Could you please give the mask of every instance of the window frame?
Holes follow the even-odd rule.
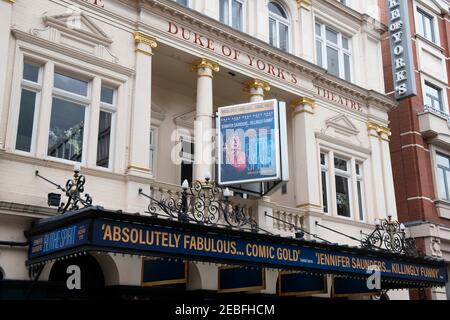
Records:
[[[444,153],[439,150],[438,149],[435,153],[434,162],[435,160],[435,166],[434,166],[436,174],[437,189],[438,199],[442,201],[450,202],[450,181],[447,181],[447,175],[444,176],[445,198],[441,196],[443,192],[441,191],[440,186],[440,176],[439,171],[440,169],[444,170],[444,173],[450,173],[450,156]],[[449,167],[444,167],[438,164],[438,155],[447,159],[449,163]]]
[[[336,151],[330,146],[324,145],[320,145],[319,159],[320,169],[320,189],[322,193],[321,201],[323,206],[323,192],[322,173],[325,172],[327,185],[326,190],[327,194],[326,197],[328,204],[328,212],[324,212],[324,214],[335,217],[358,222],[365,222],[369,219],[367,210],[368,196],[365,192],[367,180],[365,174],[367,159],[352,153],[347,153],[340,151]],[[350,216],[339,215],[337,209],[336,176],[344,177],[347,179],[349,194],[349,204]],[[335,168],[334,161],[335,158],[346,161],[347,167],[347,171]],[[361,185],[362,215],[359,209],[358,181]],[[325,157],[325,165],[322,165],[320,157],[323,153]],[[356,165],[360,166],[360,174],[356,174]]]
[[[341,170],[343,169],[337,169],[334,165],[334,171],[333,173],[336,178],[336,176],[347,179],[348,194],[349,206],[349,216],[340,215],[338,212],[337,205],[337,200],[336,203],[336,216],[349,219],[354,219],[353,196],[354,191],[353,190],[352,180],[352,175],[351,160],[346,157],[342,156],[339,154],[334,154],[333,161],[334,163],[335,159],[337,159],[342,160],[346,162],[347,170],[347,171]],[[336,191],[335,198],[337,197],[337,193]]]
[[[223,0],[228,2],[228,11],[226,17],[226,22],[221,20],[221,9],[220,0],[219,1],[219,21],[232,28],[239,31],[244,32],[245,32],[246,28],[246,19],[247,7],[246,9],[247,4],[247,0]],[[235,1],[241,3],[242,7],[241,24],[241,29],[235,28],[233,25],[233,11],[232,2]]]
[[[101,170],[112,171],[114,164],[114,160],[116,140],[117,113],[118,97],[118,90],[119,90],[116,86],[112,85],[107,82],[102,80],[101,82],[100,91],[99,117],[100,119],[100,113],[103,112],[111,113],[111,124],[110,135],[109,158],[108,167],[104,167],[97,165],[98,159],[97,160],[98,150],[98,144],[97,142],[96,156],[95,167]],[[101,100],[101,89],[106,88],[113,90],[113,102],[114,103],[110,104]],[[98,138],[100,128],[98,128],[97,137]]]
[[[84,124],[81,161],[79,162],[62,158],[60,158],[48,155],[49,140],[47,136],[46,153],[46,159],[50,160],[59,161],[64,163],[86,165],[88,146],[89,134],[91,129],[90,116],[90,111],[92,107],[92,96],[93,78],[86,77],[81,73],[74,72],[66,69],[55,63],[55,67],[52,76],[53,80],[56,74],[60,74],[87,82],[87,95],[84,96],[63,90],[55,87],[54,82],[51,91],[51,102],[49,117],[49,126],[47,132],[48,135],[50,131],[51,119],[53,108],[53,100],[55,98],[84,106]],[[96,168],[100,168],[99,166],[95,166]]]
[[[322,208],[325,214],[331,215],[333,211],[334,210],[329,210],[331,209],[331,205],[332,203],[330,198],[331,194],[330,183],[330,178],[329,157],[329,152],[325,151],[320,151],[319,161],[321,169],[320,180],[322,195],[321,202],[322,200]],[[326,195],[324,196],[323,194],[324,188],[322,180],[322,175],[325,174],[325,181],[326,185],[325,187]],[[324,156],[325,164],[322,164],[321,159],[321,155],[323,154]],[[327,204],[327,209],[325,212],[325,205],[323,199],[326,198]]]
[[[314,44],[316,48],[315,52],[316,60],[316,64],[325,69],[326,69],[329,74],[334,75],[328,71],[328,47],[338,51],[338,58],[339,74],[337,77],[343,80],[353,83],[354,79],[354,72],[353,49],[353,41],[352,37],[340,31],[336,28],[325,23],[320,20],[316,19],[314,24],[314,28],[315,40]],[[337,34],[337,44],[327,39],[326,34],[327,29]],[[349,79],[346,79],[345,64],[345,58],[346,54],[349,58]],[[319,41],[321,48],[321,57],[322,64],[319,64],[318,48],[317,47]],[[343,38],[348,39],[348,48],[350,49],[345,49],[343,45]],[[320,35],[317,34],[316,26],[319,25],[320,27]]]
[[[416,34],[433,43],[439,45],[440,42],[438,41],[439,37],[437,30],[436,20],[436,16],[423,8],[419,6],[416,6],[415,14],[416,20]],[[427,33],[425,21],[427,17],[430,21],[430,27],[431,39],[428,37],[426,33]],[[423,33],[421,33],[421,29],[423,29]]]
[[[270,45],[280,50],[290,53],[292,45],[292,36],[291,20],[289,12],[284,5],[277,1],[269,0],[267,3],[267,7],[269,22],[268,20],[269,25],[268,42]],[[280,49],[280,23],[287,27],[287,46],[286,50]],[[276,27],[276,31],[277,39],[276,44],[272,44],[270,41],[270,19],[275,20]],[[271,2],[275,3],[281,7],[284,11],[287,17],[285,18],[274,13],[270,11],[269,6]]]
[[[443,90],[442,88],[427,80],[424,80],[424,93],[423,100],[424,106],[430,107],[431,108],[437,111],[446,112],[447,114],[448,110],[445,110],[444,105]],[[438,101],[439,105],[439,107],[437,110],[434,106],[433,102],[433,105],[429,105],[426,103],[427,98],[429,98],[434,102]],[[437,100],[436,97],[435,97],[428,94],[427,88],[431,88],[437,91],[438,95]]]
[[[41,97],[43,89],[43,73],[44,66],[40,63],[28,58],[25,56],[22,60],[21,70],[20,77],[20,82],[18,102],[18,110],[14,128],[13,145],[13,149],[15,153],[27,155],[33,155],[36,153],[37,145],[37,138],[39,123],[39,118],[41,103]],[[26,151],[17,149],[17,141],[19,125],[21,107],[22,99],[22,94],[23,90],[33,92],[36,94],[34,107],[33,124],[31,140],[30,145],[30,151]],[[34,82],[30,80],[24,79],[23,75],[24,69],[26,64],[30,64],[39,67],[38,82]]]

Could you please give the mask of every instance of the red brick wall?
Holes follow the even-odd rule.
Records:
[[[392,135],[390,144],[395,190],[399,219],[403,221],[428,220],[449,225],[450,221],[439,218],[434,203],[426,199],[417,198],[424,197],[431,199],[435,199],[430,153],[427,144],[418,132],[420,132],[417,113],[423,110],[423,101],[420,75],[416,71],[417,96],[406,99],[400,102],[399,106],[390,112],[389,116]],[[382,38],[382,45],[384,64],[385,88],[388,94],[394,92],[392,75],[389,36],[387,32]],[[418,62],[415,41],[415,19],[413,1],[407,1],[409,6],[408,10],[410,17],[415,70],[418,70]],[[441,42],[448,56],[448,46],[450,39],[449,23],[443,19],[439,19]],[[382,22],[387,25],[387,0],[379,0]],[[446,65],[450,65],[449,60]]]

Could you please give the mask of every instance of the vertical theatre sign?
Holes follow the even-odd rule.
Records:
[[[225,185],[244,184],[258,182],[276,181],[282,179],[282,173],[280,141],[280,120],[279,105],[276,100],[268,100],[254,103],[250,103],[219,108],[218,113],[218,120],[219,136],[218,140],[219,172],[219,185]]]
[[[390,42],[394,83],[395,95],[396,100],[400,100],[417,94],[412,51],[412,45],[409,20],[407,2],[406,0],[388,0],[388,12],[389,26]]]

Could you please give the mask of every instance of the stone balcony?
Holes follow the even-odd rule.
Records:
[[[450,115],[440,110],[435,109],[424,105],[424,110],[418,114],[420,131],[424,138],[428,143],[448,148],[450,147]]]

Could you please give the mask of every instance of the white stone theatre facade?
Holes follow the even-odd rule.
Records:
[[[81,258],[78,252],[72,251],[63,256],[33,261],[29,256],[29,232],[42,219],[50,223],[72,213],[59,214],[54,207],[48,207],[49,194],[64,193],[42,177],[66,188],[65,181],[72,178],[74,165],[85,178],[84,192],[89,194],[96,209],[118,216],[125,214],[144,219],[152,215],[149,204],[155,200],[182,197],[184,180],[213,183],[217,180],[215,143],[216,113],[220,107],[272,99],[286,103],[286,124],[289,179],[262,197],[235,190],[229,201],[240,205],[261,230],[282,238],[295,238],[301,230],[303,241],[340,246],[346,250],[360,246],[362,239],[373,232],[377,221],[397,218],[389,145],[390,136],[388,111],[396,107],[396,102],[385,95],[380,35],[387,30],[379,21],[378,1],[290,0],[33,0],[0,0],[0,187],[0,271],[4,297],[14,297],[15,288],[28,287],[35,277],[29,266],[42,265],[34,294],[57,295],[50,285],[62,280],[59,265],[65,260]],[[115,288],[124,297],[144,296],[172,290],[217,296],[221,294],[221,272],[234,264],[228,261],[122,251],[106,251],[92,248],[82,253],[92,258],[83,266],[102,275],[101,290]],[[180,260],[186,267],[185,279],[178,284],[146,285],[144,267],[148,259],[167,263]],[[280,294],[279,276],[285,271],[281,266],[259,265],[264,280],[261,286],[234,291],[270,296]],[[355,292],[339,295],[334,291],[335,279],[346,266],[342,261],[331,261],[318,253],[319,264],[336,264],[336,272],[325,272],[326,291],[307,294],[318,298],[355,297]],[[409,299],[408,290],[388,290],[390,299]],[[178,237],[161,237],[168,247],[175,246]],[[392,289],[406,289],[414,284],[409,283]],[[403,268],[397,274],[413,273]]]

